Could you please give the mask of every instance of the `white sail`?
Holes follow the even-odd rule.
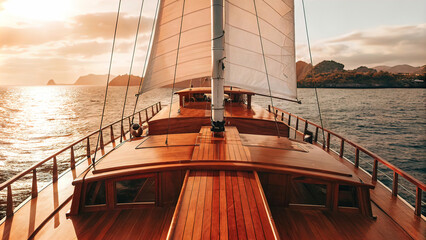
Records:
[[[254,0],[225,0],[225,52],[226,58],[225,81],[225,85],[235,86],[251,90],[257,93],[269,95],[269,90],[266,75],[254,3]],[[296,73],[295,58],[294,35],[294,4],[293,0],[256,0],[256,4],[260,27],[261,34],[272,96],[296,100],[297,97],[296,92]]]
[[[143,91],[147,91],[164,86],[171,86],[173,83],[177,51],[179,47],[178,63],[176,69],[176,83],[186,80],[211,75],[211,5],[210,0],[163,0],[160,6],[155,34],[150,57],[143,85]],[[179,40],[181,21],[182,20],[182,32]],[[182,18],[182,9],[185,1],[184,13]]]
[[[253,0],[225,0],[225,85],[240,87],[261,94],[269,95],[269,91],[262,51],[260,38]],[[296,79],[294,33],[294,5],[293,0],[256,0],[263,46],[272,96],[290,99],[296,99]],[[176,83],[187,80],[211,75],[211,0],[186,0],[185,4],[176,76]],[[150,58],[142,90],[147,91],[158,87],[169,86],[173,83],[181,20],[184,0],[166,0],[161,2],[156,30]]]

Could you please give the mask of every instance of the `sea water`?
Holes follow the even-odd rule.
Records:
[[[97,86],[21,86],[17,87],[0,87],[0,184],[13,176],[99,128],[102,110],[105,97],[105,87]],[[426,89],[317,89],[320,109],[324,127],[337,133],[377,154],[421,181],[426,182]],[[298,97],[303,104],[293,103],[274,99],[272,104],[275,106],[314,122],[320,123],[318,107],[314,89],[298,89]],[[110,87],[107,96],[104,121],[104,126],[121,118],[126,90],[125,87]],[[158,89],[143,94],[139,99],[137,109],[142,109],[160,100],[164,106],[170,104],[172,89]],[[13,185],[14,200],[18,202],[28,197],[31,187],[31,173],[26,178]],[[124,114],[126,116],[132,113],[135,105],[137,87],[131,87],[128,94]],[[415,189],[400,177],[400,192],[413,203]],[[38,173],[39,184],[46,183],[51,180],[50,168],[39,168]],[[392,171],[380,167],[379,179],[391,186]],[[265,108],[272,103],[271,98],[254,96],[253,102]],[[0,219],[4,214],[6,189],[0,192]],[[361,166],[371,170],[371,162],[361,160]],[[58,159],[60,167],[69,167],[69,161]],[[173,101],[177,100],[175,95]]]

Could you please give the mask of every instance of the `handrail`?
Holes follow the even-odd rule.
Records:
[[[91,155],[89,138],[94,135],[99,133],[108,128],[112,129],[111,130],[111,139],[104,144],[103,141],[103,136],[102,134],[100,146],[96,150],[104,149],[104,146],[111,143],[115,145],[115,141],[120,137],[114,137],[113,126],[127,119],[130,123],[130,118],[138,115],[140,124],[147,122],[158,113],[162,109],[161,102],[157,102],[135,113],[117,121],[113,122],[99,130],[94,131],[74,142],[63,148],[57,152],[51,155],[46,158],[35,164],[4,182],[0,184],[0,192],[7,187],[6,216],[8,217],[13,215],[13,204],[12,197],[13,197],[11,185],[15,182],[31,172],[33,173],[32,180],[32,199],[38,196],[37,184],[36,169],[43,165],[50,160],[53,160],[53,169],[52,173],[53,177],[53,182],[57,181],[58,171],[56,157],[60,154],[70,149],[70,168],[75,170],[74,146],[80,143],[87,142],[86,148],[87,152],[87,159],[91,162]],[[130,129],[125,131],[121,128],[121,134],[125,136],[126,134],[130,132]],[[145,112],[145,117],[146,116],[144,121],[141,120],[141,112]],[[149,117],[148,109],[151,109],[151,116]],[[129,123],[129,128],[131,127]]]
[[[374,159],[373,165],[372,178],[372,184],[376,184],[377,180],[378,163],[380,162],[389,169],[393,171],[393,178],[392,195],[397,197],[398,191],[398,175],[402,176],[405,179],[411,183],[416,186],[416,193],[415,214],[420,217],[421,213],[421,199],[422,191],[426,191],[426,184],[415,178],[381,157],[356,143],[352,141],[347,139],[340,135],[330,130],[323,128],[319,125],[295,115],[276,107],[271,108],[268,104],[268,111],[276,115],[277,120],[279,120],[278,112],[281,112],[281,121],[287,124],[290,128],[294,130],[296,134],[304,135],[309,125],[316,127],[314,141],[318,143],[318,129],[322,130],[327,133],[326,143],[323,143],[323,149],[328,152],[330,148],[330,142],[331,136],[337,137],[340,141],[340,146],[339,157],[343,158],[344,154],[344,144],[347,143],[355,148],[355,159],[354,166],[359,169],[359,152],[361,151],[369,156]],[[303,132],[298,129],[299,121],[306,123],[304,127],[305,131]],[[291,117],[296,118],[296,126],[294,127],[291,126]],[[284,118],[288,120],[287,122],[284,122]],[[283,115],[288,115],[288,118],[287,118]]]

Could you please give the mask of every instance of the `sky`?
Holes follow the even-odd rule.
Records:
[[[79,76],[90,74],[104,74],[108,72],[108,68],[118,1],[106,0],[0,0],[0,85],[44,85],[50,78],[60,83],[74,83]],[[346,69],[352,69],[362,65],[370,67],[385,65],[409,64],[413,66],[426,65],[426,0],[305,0],[309,34],[314,65],[323,60],[333,60],[343,63]],[[112,71],[114,75],[128,73],[141,1],[131,0],[123,0]],[[133,74],[141,76],[156,0],[145,0],[142,25],[138,38],[137,53],[134,65]],[[301,0],[295,0],[296,54],[297,60],[309,61]]]

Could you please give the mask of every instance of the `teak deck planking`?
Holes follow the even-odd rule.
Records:
[[[256,180],[253,172],[217,171],[190,171],[187,177],[187,184],[180,197],[180,205],[176,209],[174,216],[177,219],[168,236],[169,239],[274,239],[278,236],[274,225],[270,221],[268,214],[269,210],[262,200],[262,189]]]

